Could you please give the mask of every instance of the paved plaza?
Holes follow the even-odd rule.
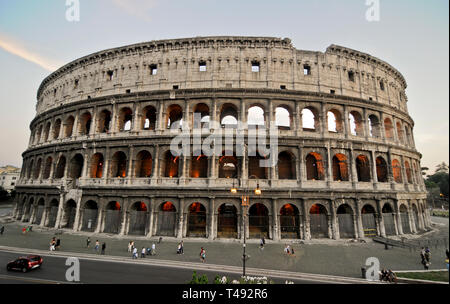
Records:
[[[397,247],[385,250],[384,245],[372,241],[368,238],[366,243],[353,243],[348,240],[320,240],[302,241],[298,240],[274,243],[269,240],[263,250],[259,250],[259,240],[250,239],[247,243],[247,254],[251,256],[246,266],[256,268],[353,277],[361,277],[361,269],[368,257],[376,257],[380,260],[381,266],[395,270],[415,270],[424,268],[420,263],[419,252]],[[48,250],[51,238],[55,236],[61,240],[61,251],[81,253],[93,253],[95,241],[99,240],[100,244],[106,242],[106,255],[122,256],[126,259],[131,259],[131,254],[127,252],[127,245],[130,240],[134,240],[139,252],[144,247],[150,247],[155,242],[157,255],[145,258],[193,262],[200,262],[199,256],[200,248],[204,247],[207,253],[206,262],[211,264],[237,266],[242,266],[242,245],[239,241],[221,240],[210,241],[202,239],[184,239],[184,256],[176,253],[177,245],[180,240],[175,238],[163,237],[162,242],[158,245],[158,237],[148,238],[137,236],[97,235],[90,233],[76,233],[66,230],[43,229],[33,226],[33,231],[26,234],[21,233],[22,228],[26,226],[15,222],[2,224],[5,228],[5,233],[0,238],[0,246],[6,246],[44,250]],[[449,226],[449,219],[433,217],[433,231],[420,236],[412,237],[424,239],[446,238],[448,244]],[[438,247],[431,247],[432,255],[432,263],[430,269],[445,269],[445,248],[443,244]],[[295,256],[287,256],[282,252],[286,244],[290,244],[295,250]],[[0,207],[0,221],[7,219],[8,207]],[[90,248],[86,248],[86,240],[88,236],[92,239]]]

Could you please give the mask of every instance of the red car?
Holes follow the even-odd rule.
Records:
[[[19,270],[23,272],[27,272],[28,271],[42,266],[43,261],[42,257],[41,257],[37,255],[30,255],[25,257],[20,257],[15,260],[8,263],[7,265],[7,269],[8,271],[15,270]]]

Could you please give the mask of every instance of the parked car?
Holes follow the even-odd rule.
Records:
[[[19,270],[25,273],[26,272],[33,269],[42,267],[43,260],[41,256],[35,255],[30,255],[25,257],[20,257],[15,260],[8,263],[7,265],[7,269],[8,271],[15,270]]]

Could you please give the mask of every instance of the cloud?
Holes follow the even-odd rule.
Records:
[[[0,32],[0,48],[10,53],[28,61],[34,63],[51,72],[62,66],[61,63],[51,59],[46,58],[30,50],[25,47],[20,43],[5,35]]]
[[[151,20],[150,15],[150,9],[152,9],[156,4],[157,0],[113,0],[113,3],[117,6],[125,11],[129,14],[145,21],[149,21]]]

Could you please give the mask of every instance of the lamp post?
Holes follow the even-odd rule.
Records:
[[[245,194],[241,196],[241,204],[243,208],[243,237],[244,235],[243,242],[244,240],[243,247],[243,277],[245,277],[246,252],[246,230],[245,226],[246,220],[247,209],[249,205],[249,198],[250,200],[249,191],[250,193],[248,184],[247,187],[243,190]],[[257,183],[257,187],[254,191],[256,196],[257,195],[261,195],[261,190],[259,187],[259,183]],[[231,193],[235,194],[239,191],[238,190],[233,183],[233,187],[231,189]]]

